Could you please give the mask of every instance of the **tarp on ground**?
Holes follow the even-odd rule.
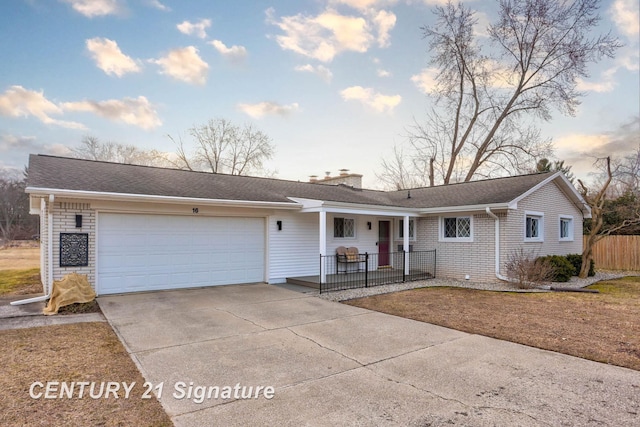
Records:
[[[60,307],[76,303],[86,303],[94,300],[96,296],[94,291],[88,281],[87,275],[83,275],[75,273],[72,273],[65,276],[61,279],[53,282],[51,297],[48,304],[43,310],[43,315],[50,315],[57,314]]]

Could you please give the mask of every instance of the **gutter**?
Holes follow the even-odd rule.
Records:
[[[482,211],[486,212],[486,209],[513,209],[517,208],[517,204],[515,207],[511,201],[507,203],[497,203],[486,205],[472,205],[452,206],[448,206],[433,208],[420,208],[419,213],[423,215],[438,214],[442,214],[464,212],[473,212]]]
[[[148,195],[139,194],[87,191],[44,188],[38,187],[26,187],[25,192],[29,194],[48,194],[51,196],[55,195],[59,197],[79,198],[93,200],[97,200],[143,202],[159,202],[183,204],[191,204],[196,203],[201,205],[214,206],[247,207],[256,208],[291,209],[300,209],[300,205],[290,202],[251,201],[241,200],[219,199],[213,199],[188,197]]]
[[[37,302],[47,301],[50,297],[51,285],[47,285],[52,282],[53,272],[53,215],[53,210],[52,208],[55,197],[53,194],[49,194],[49,203],[47,227],[47,259],[48,263],[47,270],[48,271],[47,284],[43,279],[43,289],[45,295],[17,301],[10,302],[10,305],[22,305]],[[42,199],[41,204],[41,215],[46,209],[46,203],[45,199]],[[41,271],[44,270],[41,261]]]
[[[493,220],[494,218],[495,230],[495,275],[498,279],[509,282],[512,281],[507,277],[500,273],[500,222],[499,217],[492,212],[490,207],[488,205],[485,209],[485,211]]]

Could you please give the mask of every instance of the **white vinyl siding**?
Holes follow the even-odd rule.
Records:
[[[269,268],[268,279],[269,283],[284,283],[287,277],[294,277],[315,275],[319,274],[319,223],[317,214],[303,214],[281,213],[269,217],[267,227],[269,235]],[[282,230],[278,230],[276,221],[282,221]]]

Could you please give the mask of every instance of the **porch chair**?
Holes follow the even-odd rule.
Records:
[[[344,246],[339,246],[341,247],[336,248],[336,274],[340,273],[339,267],[340,263],[345,265],[344,273],[346,274],[349,272],[348,265],[356,263],[357,269],[355,272],[360,272],[360,263],[364,264],[364,268],[366,269],[366,255],[360,254],[358,248],[354,247],[345,248]]]

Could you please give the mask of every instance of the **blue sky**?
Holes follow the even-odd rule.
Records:
[[[434,23],[431,8],[442,0],[256,0],[252,1],[102,0],[11,0],[0,7],[0,168],[23,168],[30,152],[64,155],[85,136],[171,152],[175,148],[167,134],[189,141],[188,128],[214,118],[226,118],[237,124],[252,123],[271,137],[278,151],[268,166],[282,179],[307,180],[309,175],[337,174],[342,167],[364,175],[365,187],[378,187],[375,174],[383,157],[390,155],[393,145],[404,142],[405,128],[425,114],[430,102],[423,91],[429,82],[427,46],[419,27]],[[614,59],[606,59],[591,68],[590,77],[578,86],[586,93],[575,117],[566,117],[555,111],[551,122],[542,124],[543,134],[554,139],[557,157],[565,159],[579,176],[586,176],[595,155],[625,155],[636,147],[640,138],[640,94],[638,0],[603,1],[601,30],[611,30],[625,44]],[[480,0],[466,3],[479,11],[480,23],[492,20],[494,3]]]

